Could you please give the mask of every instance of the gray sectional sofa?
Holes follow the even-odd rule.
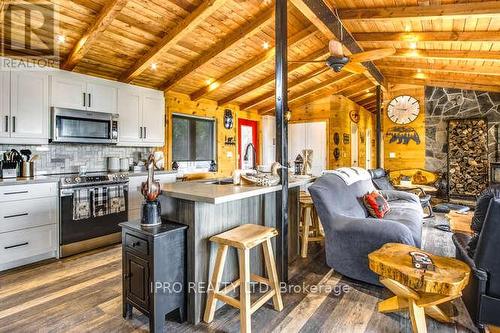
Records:
[[[334,174],[325,174],[315,181],[309,190],[325,232],[325,247],[327,264],[336,271],[348,277],[370,283],[379,285],[377,276],[369,269],[367,255],[387,243],[400,243],[421,247],[423,213],[418,196],[412,193],[397,191],[380,191],[389,202],[391,210],[383,219],[371,218],[362,202],[363,195],[375,190],[371,180],[360,180],[348,186],[340,177]]]

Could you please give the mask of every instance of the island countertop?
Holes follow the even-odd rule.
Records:
[[[203,181],[197,181],[170,183],[162,185],[162,195],[175,198],[207,203],[218,204],[237,200],[274,192],[281,190],[281,185],[271,186],[237,185],[227,184],[223,185],[213,184],[206,184],[212,179],[207,179]],[[305,185],[315,180],[313,177],[305,179],[291,176],[289,179],[289,188]]]

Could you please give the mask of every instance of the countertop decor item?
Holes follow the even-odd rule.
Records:
[[[280,163],[274,162],[271,167],[271,174],[265,173],[259,173],[252,175],[241,175],[241,179],[245,180],[245,181],[254,185],[261,186],[273,186],[278,185],[280,181],[280,177],[278,173],[279,169],[283,168]]]
[[[107,160],[107,165],[108,171],[113,173],[121,171],[120,170],[120,158],[116,157],[108,157]]]
[[[468,265],[456,259],[432,255],[412,246],[402,244],[388,243],[368,255],[370,269],[379,275],[382,284],[396,295],[378,303],[378,311],[384,313],[398,312],[407,308],[410,315],[413,332],[418,333],[427,332],[426,321],[426,314],[439,321],[448,323],[453,322],[451,318],[438,306],[460,297],[463,289],[468,285],[470,274],[470,269]],[[415,269],[412,258],[409,254],[415,251],[420,255],[424,254],[429,258],[435,267],[435,271],[420,269]]]
[[[295,175],[301,175],[303,170],[304,161],[302,156],[299,154],[298,154],[294,162],[295,170]]]
[[[302,174],[308,175],[312,174],[312,168],[313,154],[313,150],[311,149],[305,149],[302,151],[302,155],[304,159],[304,164]]]
[[[141,223],[142,226],[150,227],[160,225],[161,223],[161,207],[159,202],[157,198],[161,192],[160,183],[154,180],[154,155],[151,153],[147,161],[148,176],[147,181],[142,183],[141,188],[141,192],[145,198],[145,202],[143,203]]]

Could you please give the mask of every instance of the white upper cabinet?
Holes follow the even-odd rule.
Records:
[[[110,84],[94,81],[87,83],[87,110],[98,112],[116,113],[117,109],[117,88]]]
[[[129,86],[124,86],[119,88],[118,93],[117,113],[119,114],[119,141],[118,145],[127,146],[140,146],[144,147],[163,146],[165,141],[164,137],[165,133],[164,123],[165,105],[164,97],[162,92],[146,88]]]
[[[153,144],[154,145],[163,145],[164,141],[164,97],[157,94],[153,95],[145,93],[143,101],[143,111],[142,115],[143,129],[143,138],[144,142]]]
[[[48,98],[48,72],[43,70],[16,70],[12,71],[0,71],[0,144],[47,144],[49,131],[48,122],[49,117]]]
[[[97,79],[83,75],[69,72],[60,71],[55,73],[51,77],[51,99],[50,106],[66,108],[93,111],[97,112],[116,113],[117,107],[117,90],[116,83],[102,79]]]
[[[44,140],[48,140],[48,76],[47,72],[37,71],[30,72],[26,71],[13,71],[11,75],[11,138],[35,138]]]
[[[320,176],[323,170],[325,170],[327,166],[327,124],[323,120],[318,122],[296,123],[289,124],[288,129],[288,158],[292,163],[296,159],[297,155],[302,154],[302,150],[307,149],[313,149],[312,162],[312,174],[315,176]]]
[[[51,76],[51,106],[74,109],[85,109],[86,105],[86,82],[77,77],[68,75],[55,74]]]
[[[119,123],[119,142],[124,144],[127,143],[133,144],[139,142],[142,138],[141,130],[142,98],[140,91],[138,89],[124,88],[120,88],[118,91],[118,101]]]
[[[275,156],[276,151],[275,147],[276,135],[275,124],[276,126],[276,120],[274,116],[263,116],[261,121],[262,125],[262,165],[270,166],[276,160]]]
[[[10,128],[9,123],[10,123],[9,119],[10,115],[10,71],[0,71],[0,138],[10,137]]]

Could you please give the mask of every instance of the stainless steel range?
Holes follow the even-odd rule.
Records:
[[[81,176],[70,176],[61,178],[60,183],[60,256],[64,257],[89,250],[120,242],[121,238],[119,223],[128,221],[128,175],[123,172],[118,174],[100,174]]]

